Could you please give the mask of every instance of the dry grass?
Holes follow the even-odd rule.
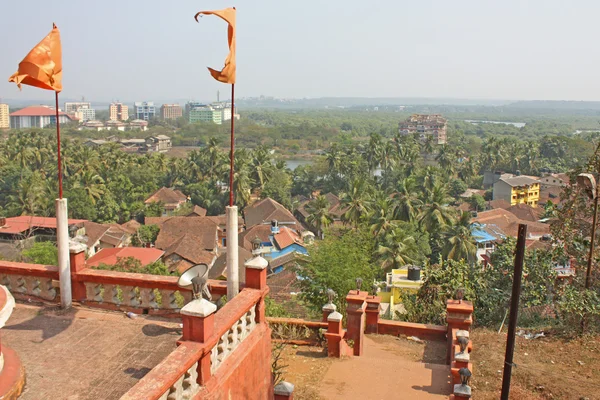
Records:
[[[319,400],[323,398],[319,394],[319,388],[321,380],[331,365],[332,359],[328,359],[327,355],[321,347],[287,345],[283,352],[282,363],[287,365],[283,375],[285,380],[295,384],[294,397],[295,400]]]
[[[549,336],[543,338],[527,340],[517,336],[514,361],[517,365],[513,370],[510,398],[515,400],[554,399],[600,399],[600,341],[598,337],[590,337],[568,340],[558,337]],[[506,334],[484,329],[475,329],[472,334],[474,348],[472,357],[474,370],[472,385],[477,398],[483,400],[499,399],[500,394],[506,339]]]

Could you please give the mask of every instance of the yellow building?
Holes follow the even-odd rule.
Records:
[[[9,108],[8,104],[0,104],[0,129],[6,129],[10,128]]]
[[[398,269],[394,269],[389,273],[387,273],[386,280],[386,287],[377,294],[381,297],[383,303],[390,303],[390,307],[401,303],[401,292],[406,291],[416,293],[422,285],[423,281],[422,280],[414,281],[408,279],[408,267]]]
[[[510,203],[511,205],[526,204],[532,207],[537,207],[540,197],[540,182],[535,178],[527,176],[515,176],[511,177],[500,178],[493,186],[493,200],[503,199]]]

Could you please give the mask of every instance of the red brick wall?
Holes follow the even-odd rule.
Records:
[[[273,395],[271,369],[271,331],[266,324],[260,324],[220,366],[215,375],[211,377],[206,386],[194,399],[199,400],[260,399],[270,399]]]

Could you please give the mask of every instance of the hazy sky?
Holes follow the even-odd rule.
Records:
[[[223,99],[231,88],[212,80],[205,66],[221,68],[226,54],[226,24],[216,17],[204,17],[197,23],[192,19],[196,11],[237,6],[237,27],[238,63],[236,96],[319,97],[448,97],[463,98],[600,100],[600,23],[600,3],[596,0],[454,0],[371,0],[240,0],[238,4],[214,0],[136,0],[73,1],[69,0],[3,0],[0,10],[0,97],[36,99],[51,97],[49,92],[24,87],[23,93],[7,81],[29,49],[49,32],[54,20],[61,31],[63,45],[64,87],[63,96],[103,101],[118,99],[126,101],[185,99],[210,100],[220,89]]]

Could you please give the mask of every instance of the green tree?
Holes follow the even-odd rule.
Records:
[[[308,203],[305,210],[310,214],[307,217],[307,223],[314,227],[317,232],[317,236],[323,239],[324,235],[324,230],[334,221],[329,212],[331,205],[325,196],[319,195]]]
[[[474,211],[480,212],[485,210],[486,206],[486,202],[483,196],[482,196],[478,194],[473,194],[469,199],[469,203],[471,207]]]
[[[363,287],[369,287],[379,273],[371,258],[374,249],[371,233],[367,230],[355,229],[349,230],[343,229],[337,232],[330,232],[318,246],[314,246],[309,249],[310,258],[308,262],[299,267],[298,273],[305,279],[300,280],[301,291],[301,297],[315,313],[320,313],[322,306],[328,302],[326,291],[331,288],[337,295],[334,301],[338,311],[344,315],[346,306],[345,297],[351,289],[355,289],[355,278],[363,278]]]
[[[33,246],[28,249],[22,251],[22,255],[27,261],[35,264],[50,265],[58,265],[58,250],[55,244],[51,242],[35,242]]]
[[[278,170],[272,171],[272,173],[261,194],[262,198],[269,197],[285,206],[288,209],[291,205],[291,200],[290,191],[292,182],[290,177],[286,171]]]
[[[464,181],[460,179],[454,179],[450,182],[449,189],[449,195],[456,199],[458,199],[461,194],[465,192],[468,188],[467,184]]]

